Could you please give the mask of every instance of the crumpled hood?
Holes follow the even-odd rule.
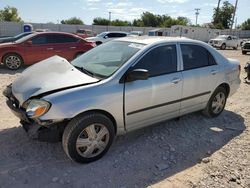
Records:
[[[13,95],[17,98],[20,103],[21,104],[31,97],[47,92],[60,89],[74,86],[87,84],[97,82],[98,79],[89,76],[81,72],[73,66],[65,59],[58,56],[54,56],[38,63],[26,69],[21,75],[21,76],[12,83],[12,91]]]

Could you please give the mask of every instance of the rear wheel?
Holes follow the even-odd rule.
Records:
[[[221,50],[225,50],[226,48],[226,44],[224,42],[221,46]]]
[[[19,69],[22,65],[23,64],[23,60],[22,60],[21,56],[18,55],[13,53],[14,54],[8,54],[4,56],[3,61],[4,64],[8,69],[15,70]]]
[[[206,107],[203,112],[206,116],[211,117],[216,117],[221,114],[225,107],[228,94],[225,88],[223,87],[218,87],[214,92],[210,98]]]
[[[84,53],[82,52],[80,52],[75,55],[75,59],[79,57]]]
[[[242,54],[245,55],[248,53],[246,51],[242,51]]]
[[[238,45],[235,47],[232,48],[235,50],[239,49],[238,48]]]
[[[97,45],[101,45],[103,43],[101,41],[97,41],[96,44]]]
[[[112,122],[109,118],[102,114],[98,113],[91,113],[87,114],[78,116],[69,122],[63,134],[63,138],[62,142],[64,150],[69,157],[73,160],[80,163],[87,163],[95,161],[99,159],[107,152],[111,145],[113,141],[115,134],[114,126]]]

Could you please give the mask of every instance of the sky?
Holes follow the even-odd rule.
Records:
[[[109,12],[111,12],[111,19],[118,19],[131,21],[136,18],[139,18],[142,13],[146,11],[149,11],[156,14],[166,14],[173,17],[184,16],[188,17],[194,25],[195,21],[195,8],[201,8],[198,20],[198,24],[208,23],[212,20],[213,10],[217,5],[218,0],[204,0],[206,1],[198,0],[0,0],[0,9],[2,9],[8,5],[13,6],[17,8],[21,17],[25,22],[38,23],[45,23],[50,22],[59,23],[61,20],[76,16],[82,19],[85,24],[92,24],[94,18],[97,17],[109,18]],[[238,24],[240,24],[249,18],[250,18],[250,0],[238,0],[238,6],[236,14]],[[228,1],[234,5],[236,0],[230,0]]]

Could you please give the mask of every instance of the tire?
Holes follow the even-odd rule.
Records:
[[[221,50],[225,50],[226,48],[226,44],[224,42],[221,46]]]
[[[83,53],[84,52],[80,52],[76,54],[74,59],[75,59],[82,55]]]
[[[97,46],[102,44],[102,42],[101,41],[97,41],[96,44]]]
[[[106,116],[100,113],[94,113],[90,113],[78,116],[71,120],[64,130],[62,141],[63,148],[65,152],[73,161],[81,163],[87,163],[95,161],[103,157],[110,147],[114,139],[115,135],[115,131],[114,126],[111,120]]]
[[[246,51],[242,51],[242,54],[245,55],[248,53]]]
[[[203,114],[207,116],[208,117],[216,117],[221,114],[225,107],[228,95],[228,94],[225,88],[223,87],[218,87],[214,92],[210,98],[205,109],[203,110]],[[221,99],[221,101],[217,100],[220,99]],[[216,106],[217,105],[219,106]]]
[[[238,48],[238,45],[235,47],[232,48],[235,50],[239,49]]]
[[[20,68],[23,64],[23,60],[21,56],[17,54],[13,53],[8,53],[10,54],[5,55],[3,59],[3,62],[6,67],[11,70],[16,70]]]

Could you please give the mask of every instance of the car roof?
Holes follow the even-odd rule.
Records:
[[[138,37],[128,37],[116,39],[114,40],[119,41],[130,42],[143,44],[148,45],[157,43],[174,42],[199,42],[201,41],[193,40],[188,38],[182,37],[166,37],[160,36],[162,37],[150,36],[140,36]]]

